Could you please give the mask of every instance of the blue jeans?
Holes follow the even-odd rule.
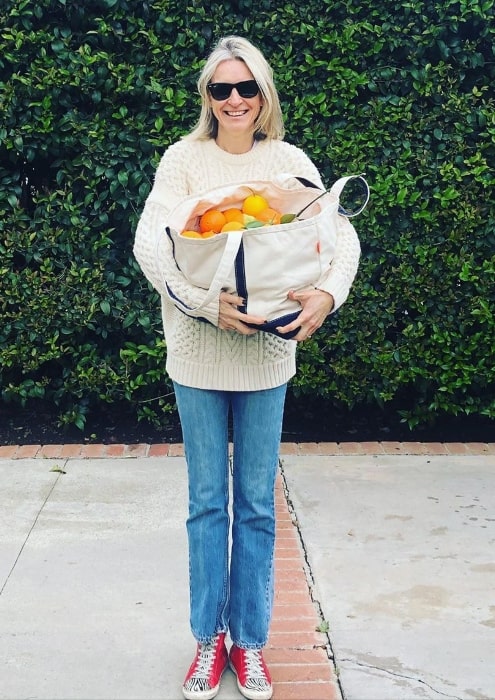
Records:
[[[175,393],[181,422],[189,480],[189,515],[187,521],[189,549],[190,609],[191,630],[198,642],[208,642],[216,633],[229,631],[233,642],[241,648],[261,649],[267,642],[273,604],[273,568],[275,533],[274,490],[278,464],[286,385],[263,391],[235,392],[197,389],[174,383]],[[232,413],[233,438],[232,519],[232,544],[229,563],[229,438],[228,431],[230,409]]]

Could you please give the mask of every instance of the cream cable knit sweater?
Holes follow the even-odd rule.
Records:
[[[187,304],[193,307],[200,305],[205,295],[205,290],[190,285],[177,268],[171,253],[170,244],[164,232],[170,210],[186,196],[207,191],[226,184],[271,179],[284,172],[304,177],[322,187],[319,172],[301,149],[282,141],[272,140],[258,142],[252,150],[244,154],[229,154],[218,147],[214,140],[197,141],[186,138],[170,146],[164,154],[156,171],[154,185],[146,202],[136,230],[134,254],[146,278],[161,295],[164,329],[167,346],[167,372],[173,380],[183,385],[201,388],[240,391],[268,389],[286,383],[295,373],[296,342],[262,332],[247,336],[218,328],[218,299],[203,308],[200,315],[211,323],[186,315],[176,308],[164,285],[164,277]],[[336,253],[324,282],[318,287],[334,295],[336,310],[346,299],[357,270],[360,252],[359,242],[352,226],[343,218],[337,242]],[[156,250],[157,237],[163,237],[159,246],[167,252],[160,261],[163,270],[158,270]]]

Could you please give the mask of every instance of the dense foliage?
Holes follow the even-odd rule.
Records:
[[[372,188],[372,204],[356,223],[364,252],[355,287],[345,307],[312,339],[299,348],[299,374],[292,384],[292,396],[327,400],[337,406],[393,406],[412,426],[446,414],[469,413],[494,417],[495,181],[495,55],[494,0],[400,0],[394,3],[371,0],[310,0],[304,3],[241,0],[212,3],[114,0],[3,0],[0,16],[0,377],[3,402],[55,404],[61,422],[83,426],[88,412],[103,403],[132,406],[139,417],[162,422],[175,404],[164,368],[166,348],[162,338],[157,294],[149,289],[130,252],[135,225],[163,149],[190,129],[199,114],[195,82],[205,56],[219,35],[242,33],[260,46],[274,67],[286,117],[287,139],[302,146],[319,166],[328,184],[341,174],[365,172]]]

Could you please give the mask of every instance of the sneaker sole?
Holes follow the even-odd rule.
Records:
[[[213,700],[219,692],[220,687],[220,683],[212,689],[205,691],[190,691],[184,688],[182,688],[183,695],[186,700]]]

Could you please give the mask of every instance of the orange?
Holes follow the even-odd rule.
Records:
[[[258,213],[256,217],[258,221],[264,222],[270,225],[280,224],[281,214],[276,210],[268,206],[267,208]]]
[[[199,232],[192,230],[185,230],[181,232],[182,237],[194,238],[198,238],[200,239],[204,237]]]
[[[244,225],[240,222],[236,221],[229,221],[222,227],[221,232],[222,233],[230,231],[239,230],[240,230],[244,229]]]
[[[257,217],[257,214],[267,208],[269,205],[266,199],[262,196],[258,194],[254,193],[244,199],[242,206],[242,211],[246,214],[251,215]]]
[[[226,223],[226,219],[223,213],[217,209],[210,209],[203,214],[200,219],[200,228],[201,232],[213,231],[216,233],[220,232],[222,226]]]
[[[229,208],[223,212],[227,222],[231,222],[236,221],[234,222],[244,223],[244,216],[242,211],[238,208]]]

